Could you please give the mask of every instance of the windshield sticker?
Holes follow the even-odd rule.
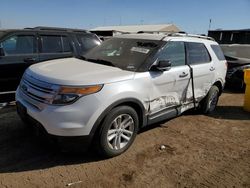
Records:
[[[133,47],[132,46],[131,51],[147,54],[150,50],[149,49],[138,47]]]

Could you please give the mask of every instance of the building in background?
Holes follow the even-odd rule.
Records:
[[[223,30],[217,29],[219,30],[212,30],[208,31],[208,36],[213,38],[220,44],[250,44],[250,29],[232,30]]]
[[[107,26],[99,27],[89,30],[92,32],[103,38],[110,37],[121,34],[138,33],[166,33],[166,32],[170,33],[179,32],[180,30],[178,27],[173,24],[162,24],[158,25],[137,25],[119,26]]]

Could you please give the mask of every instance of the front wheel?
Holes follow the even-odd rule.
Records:
[[[203,113],[208,114],[214,111],[217,105],[217,104],[219,97],[219,88],[215,85],[211,87],[207,95],[203,100],[201,103],[201,109]]]
[[[98,147],[97,149],[106,157],[113,157],[119,155],[124,152],[130,147],[134,140],[137,134],[139,123],[138,116],[135,110],[132,108],[128,106],[120,106],[111,110],[111,111],[105,118],[99,133],[99,142]]]

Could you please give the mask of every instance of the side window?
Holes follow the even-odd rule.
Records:
[[[184,42],[178,41],[171,41],[169,42],[168,42],[164,48],[163,48],[158,57],[158,59],[163,60],[169,60],[171,62],[172,66],[178,66],[185,65],[185,51]]]
[[[42,45],[42,49],[41,52],[44,53],[56,53],[71,52],[72,50],[71,51],[70,41],[68,37],[67,36],[63,36],[47,35],[42,35],[41,38]]]
[[[70,41],[68,37],[66,36],[62,36],[63,50],[63,52],[71,52],[72,51],[71,48]]]
[[[41,52],[44,53],[59,53],[63,52],[63,48],[62,43],[61,36],[46,35],[42,35],[41,38],[42,47]]]
[[[89,50],[93,48],[98,45],[100,45],[100,41],[94,37],[89,36],[85,35],[78,35],[77,37],[78,41],[81,45],[82,52],[83,50],[84,52]]]
[[[12,36],[3,41],[0,45],[4,50],[6,56],[14,55],[19,54],[31,54],[35,52],[34,39],[35,37],[31,35],[14,35],[16,36]]]
[[[220,61],[225,60],[225,57],[219,45],[211,45],[211,47],[216,55],[217,57]]]
[[[200,43],[190,42],[187,43],[188,57],[187,55],[189,64],[198,64],[207,63],[211,61],[211,58],[204,44]]]

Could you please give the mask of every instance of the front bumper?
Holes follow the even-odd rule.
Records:
[[[33,105],[29,98],[18,88],[16,94],[16,101],[22,104],[26,109],[27,116],[28,116],[37,121],[45,129],[48,134],[58,136],[86,136],[90,135],[92,129],[96,120],[97,120],[98,116],[97,112],[99,107],[102,103],[93,95],[84,97],[80,99],[74,103],[70,105],[60,106],[48,105],[42,104],[42,107],[40,109]]]
[[[87,136],[57,136],[49,134],[43,126],[43,125],[34,119],[22,110],[22,103],[21,105],[19,101],[17,104],[17,111],[19,115],[24,121],[30,125],[29,128],[31,128],[35,135],[43,138],[47,140],[51,144],[55,144],[61,148],[61,150],[66,151],[80,151],[82,152],[87,151],[92,142],[92,139],[93,137],[89,135]]]

